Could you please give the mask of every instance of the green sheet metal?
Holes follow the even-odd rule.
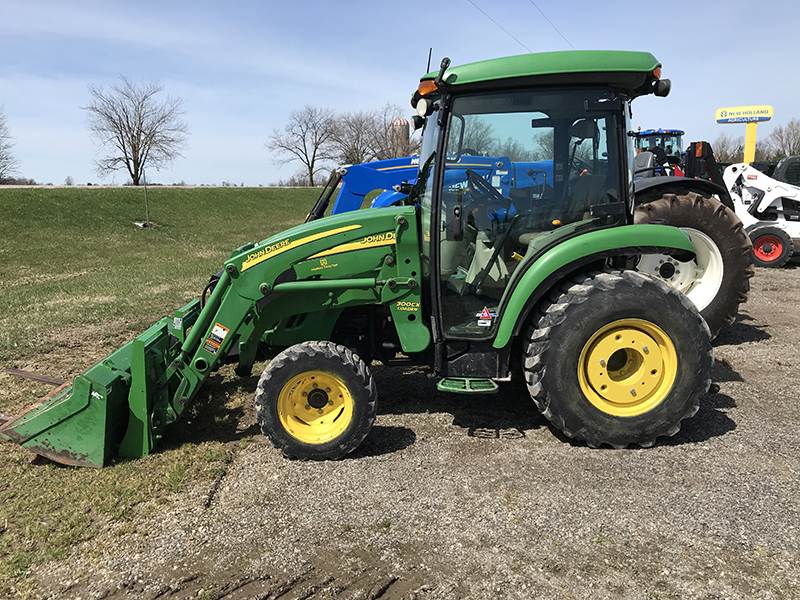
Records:
[[[510,282],[509,289],[510,297],[505,305],[493,344],[494,348],[501,348],[510,342],[513,331],[525,308],[531,295],[538,290],[544,281],[553,274],[568,268],[570,264],[613,253],[618,254],[637,254],[670,249],[686,252],[694,253],[694,248],[687,234],[678,228],[661,225],[628,225],[589,232],[563,241],[543,254],[535,256],[535,260],[526,270],[524,262],[517,270],[524,273]]]

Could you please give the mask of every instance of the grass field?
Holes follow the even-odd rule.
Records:
[[[318,195],[316,189],[230,188],[148,188],[151,228],[143,229],[134,224],[145,219],[144,191],[140,188],[0,188],[0,413],[13,414],[51,390],[46,386],[5,375],[6,368],[17,367],[64,379],[77,375],[156,321],[200,294],[210,275],[216,273],[235,248],[249,241],[259,241],[302,221]],[[206,384],[193,407],[156,454],[140,460],[118,462],[102,470],[61,468],[7,442],[0,449],[0,597],[25,596],[31,589],[25,573],[32,563],[60,558],[76,542],[88,539],[111,521],[123,529],[137,503],[158,502],[196,478],[219,476],[234,449],[248,440],[231,429],[243,411],[251,410],[253,381],[236,379],[225,367]]]

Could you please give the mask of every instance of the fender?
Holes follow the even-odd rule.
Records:
[[[717,196],[723,204],[734,211],[734,205],[728,192],[724,187],[709,180],[674,176],[662,176],[658,177],[649,177],[638,180],[634,182],[634,205],[642,204],[636,196],[647,192],[656,191],[661,187],[678,188],[687,192],[698,191]]]
[[[500,307],[501,318],[493,344],[498,349],[506,346],[514,335],[518,335],[531,309],[556,283],[582,266],[610,256],[658,253],[665,254],[682,254],[682,261],[687,253],[694,258],[694,248],[687,234],[678,228],[662,225],[643,224],[639,225],[628,225],[593,231],[568,239],[522,263],[518,269],[525,269],[521,276],[514,278],[509,287],[510,292]]]

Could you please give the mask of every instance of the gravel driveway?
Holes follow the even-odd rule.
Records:
[[[800,453],[797,379],[800,267],[778,270],[758,269],[739,320],[717,337],[714,377],[721,391],[703,399],[700,410],[676,436],[648,449],[594,450],[564,439],[537,415],[524,387],[504,388],[499,395],[463,396],[438,392],[423,370],[393,370],[374,366],[380,397],[377,424],[357,453],[339,462],[305,463],[286,460],[259,434],[234,450],[225,476],[165,502],[140,506],[133,525],[110,525],[102,534],[60,562],[41,566],[35,576],[42,598],[283,598],[409,598],[775,599],[800,598]],[[242,422],[239,429],[253,431],[252,422]]]

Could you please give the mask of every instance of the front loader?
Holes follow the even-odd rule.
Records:
[[[118,456],[135,458],[149,454],[193,399],[208,376],[224,362],[238,361],[237,374],[249,373],[259,352],[273,356],[260,378],[255,395],[258,422],[264,434],[290,458],[335,460],[354,450],[368,433],[377,413],[377,390],[369,368],[370,363],[427,365],[440,390],[464,393],[495,392],[513,377],[523,377],[536,407],[558,430],[591,446],[652,445],[659,436],[675,435],[683,419],[693,415],[709,385],[713,354],[708,326],[688,299],[661,281],[634,270],[642,254],[654,253],[689,261],[695,250],[686,233],[667,225],[634,225],[628,103],[642,94],[664,95],[670,86],[660,78],[660,63],[647,52],[575,52],[521,55],[450,68],[446,59],[439,71],[425,75],[413,97],[417,123],[425,127],[418,175],[405,205],[319,217],[263,241],[238,247],[214,281],[208,299],[189,303],[0,428],[0,435],[56,461],[79,466],[103,466]],[[486,157],[504,156],[507,163],[488,173]],[[549,161],[550,170],[535,169],[538,161]]]

